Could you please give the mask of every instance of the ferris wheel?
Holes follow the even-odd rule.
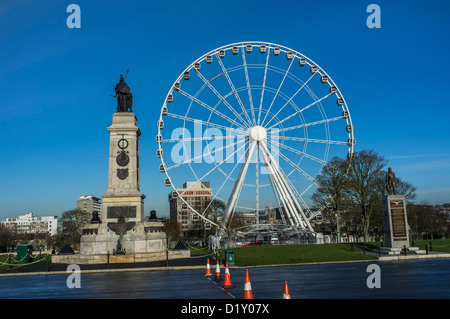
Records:
[[[185,208],[192,212],[193,217],[224,230],[234,213],[245,212],[255,213],[257,225],[265,208],[278,209],[283,225],[290,226],[310,232],[314,232],[310,222],[326,207],[311,209],[310,197],[317,186],[316,177],[333,156],[352,156],[355,141],[350,113],[345,99],[334,81],[318,64],[299,52],[278,44],[251,41],[236,43],[220,47],[201,56],[182,71],[169,90],[160,112],[156,141],[158,145],[157,156],[161,159],[160,169],[165,175],[162,179],[172,195],[181,199]],[[211,191],[211,200],[207,206],[199,207],[186,200],[184,195],[191,187],[204,187]],[[211,204],[216,200],[223,201],[225,208],[221,221],[211,218]],[[188,181],[195,182],[181,190],[181,186]]]

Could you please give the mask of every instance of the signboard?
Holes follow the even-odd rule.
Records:
[[[403,208],[399,209],[391,209],[392,226],[394,241],[396,237],[402,237],[403,240],[407,235],[406,233],[405,220],[404,212]]]
[[[126,218],[136,218],[136,206],[112,206],[107,208],[107,218],[117,218],[121,217]]]
[[[407,218],[406,203],[405,197],[402,195],[385,195],[382,200],[382,205],[384,221],[384,227],[386,247],[390,248],[401,249],[406,246],[409,247],[409,234]]]

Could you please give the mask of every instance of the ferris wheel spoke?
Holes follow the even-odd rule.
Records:
[[[307,158],[324,165],[328,164],[328,162],[303,152],[288,146],[277,142],[274,140],[271,142],[276,144],[273,146],[277,146],[285,149],[302,156]]]
[[[295,196],[287,180],[286,176],[282,170],[278,163],[273,157],[269,151],[265,142],[263,140],[260,144],[262,151],[263,158],[269,168],[270,175],[273,180],[278,193],[284,205],[288,219],[292,225],[306,227],[307,221],[300,218],[302,214],[302,209],[295,197]]]
[[[247,135],[228,135],[226,136],[209,136],[189,138],[169,139],[164,139],[160,142],[163,143],[171,143],[188,142],[203,141],[214,140],[227,139],[242,138],[246,136]]]
[[[218,164],[212,169],[204,175],[194,183],[186,189],[183,192],[183,194],[195,186],[210,174],[221,165],[224,163],[235,154],[243,148],[248,144],[248,140],[247,142],[231,154],[225,159],[220,163]],[[216,226],[219,227],[217,224],[207,219],[202,215],[200,214],[196,214],[199,215],[203,219],[210,222]],[[187,203],[183,200],[188,206],[191,210],[195,212],[196,210],[194,209]]]
[[[296,199],[300,201],[303,205],[304,208],[303,213],[306,209],[306,211],[310,216],[311,214],[311,212],[308,206],[303,198],[304,192],[301,194],[299,194],[297,190],[289,179],[287,179],[288,182],[291,187],[292,190],[295,194]],[[312,185],[316,185],[312,183],[311,183],[309,187],[306,189],[309,189]],[[304,216],[306,219],[306,214]],[[289,176],[288,174],[287,176]]]
[[[289,104],[292,100],[307,84],[314,76],[317,73],[313,73],[303,85],[292,95],[289,99],[278,111],[266,124],[267,127],[271,121],[285,108],[285,106]]]
[[[283,136],[279,136],[279,139],[289,140],[305,142],[320,143],[325,144],[344,145],[348,145],[349,142],[347,140],[346,142],[342,141],[327,140],[317,139],[303,138],[293,137]]]
[[[271,149],[276,152],[281,157],[289,164],[295,169],[298,171],[309,180],[313,183],[317,185],[317,181],[297,165],[294,163],[282,153],[275,148],[271,144]]]
[[[298,197],[306,205],[301,197],[299,196],[297,190],[293,191],[295,188],[283,172],[277,161],[273,158],[268,149],[265,143],[261,143],[263,148],[263,154],[266,153],[266,156],[270,158],[268,161],[272,163],[273,171],[278,171],[278,177],[281,181],[281,186],[279,190],[280,192],[284,192],[284,196],[287,196],[287,201],[285,201],[285,209],[286,207],[288,217],[291,216],[295,221],[295,225],[303,227],[313,231],[313,229],[310,223],[301,206],[298,201]]]
[[[256,125],[256,120],[254,110],[253,102],[250,85],[250,80],[249,80],[247,64],[245,56],[245,51],[243,46],[241,50],[242,52],[242,56],[246,81],[249,99],[249,102],[251,110],[252,116],[253,125]]]
[[[249,143],[248,141],[245,143],[235,151],[222,161],[215,166],[209,171],[199,179],[198,179],[196,183],[192,185],[184,191],[190,190],[189,189],[191,188],[196,184],[201,181],[214,171],[224,163],[230,158],[232,157]]]
[[[241,100],[227,71],[220,57],[216,53],[216,57],[227,80],[241,108],[243,113],[245,116],[247,120],[249,125],[251,126],[252,122]]]
[[[324,120],[297,125],[289,127],[282,128],[277,131],[279,132],[283,132],[296,129],[303,128],[311,126],[323,124],[339,120],[347,118],[344,116],[339,116],[341,117],[329,118]]]
[[[257,124],[260,125],[261,114],[263,102],[263,100],[265,88],[267,76],[268,65],[270,54],[270,46],[267,50],[267,54],[266,61],[264,69],[264,75],[262,87],[261,97],[260,101],[258,119]]]
[[[242,141],[239,140],[234,143],[229,144],[221,148],[215,149],[214,149],[209,152],[187,160],[169,167],[165,169],[168,171],[175,168],[192,162],[204,158],[202,157],[208,156],[219,151],[221,151],[230,147],[234,146]]]
[[[241,162],[241,161],[244,157],[246,155],[245,152],[244,152],[235,165],[231,171],[226,177],[224,181],[219,188],[214,196],[211,201],[206,208],[203,213],[204,214],[212,203],[218,196],[220,192],[224,186],[235,170]]]
[[[193,101],[219,116],[226,120],[232,124],[234,124],[239,127],[241,128],[245,128],[243,126],[239,124],[234,120],[225,115],[219,111],[212,107],[195,97],[180,89],[179,92],[183,95],[187,97],[189,99]]]
[[[289,73],[291,67],[295,59],[292,59],[290,64],[286,71],[282,80],[270,105],[263,120],[261,124],[261,126],[264,126],[264,123],[266,119],[268,114],[269,114],[272,107],[276,98],[277,98],[279,92],[286,78]]]
[[[296,115],[302,112],[318,103],[332,95],[334,93],[330,93],[326,95],[312,103],[302,109],[299,110],[295,112],[289,116],[271,126],[272,127],[267,128],[267,130],[269,130],[275,126],[276,126],[286,121]]]
[[[222,129],[228,132],[245,133],[245,131],[237,128],[232,128],[214,123],[213,122],[205,121],[184,116],[172,113],[167,113],[167,115],[166,116],[179,119],[185,121],[196,123],[203,125],[217,128]]]
[[[274,169],[270,166],[270,162],[267,158],[263,152],[262,156],[267,169],[269,174],[269,179],[271,183],[272,187],[274,193],[280,208],[287,220],[290,225],[293,225],[292,215],[290,211],[290,207],[288,205],[286,201],[286,197],[282,190],[281,191],[280,182],[276,177]],[[286,221],[283,222],[286,223]]]
[[[202,75],[200,71],[196,70],[197,75],[198,75],[211,90],[224,104],[237,118],[239,118],[243,125],[238,125],[241,127],[250,127],[248,124],[240,115],[228,102],[215,88],[211,83],[211,81],[209,81]]]
[[[222,219],[221,225],[225,228],[229,219],[231,214],[233,214],[239,198],[247,171],[252,155],[255,149],[257,142],[255,141],[251,141],[248,149],[246,155],[244,162],[241,167],[239,174],[225,208]]]

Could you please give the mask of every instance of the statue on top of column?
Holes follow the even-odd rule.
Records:
[[[133,97],[130,91],[130,89],[122,75],[120,77],[120,82],[116,85],[115,89],[116,95],[112,97],[117,97],[117,101],[118,103],[117,108],[117,112],[127,112],[128,110],[132,113],[132,105]],[[127,72],[128,74],[128,69]]]
[[[395,174],[390,167],[389,169],[388,167],[388,171],[386,174],[386,187],[389,195],[396,195],[396,181]]]

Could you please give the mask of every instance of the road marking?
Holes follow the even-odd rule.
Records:
[[[226,289],[218,285],[217,282],[216,282],[212,280],[210,279],[212,278],[207,278],[209,281],[213,283],[220,288],[225,291],[227,292],[226,293],[234,299],[236,299],[236,297],[232,294],[230,293],[232,292],[226,291],[226,290]]]

